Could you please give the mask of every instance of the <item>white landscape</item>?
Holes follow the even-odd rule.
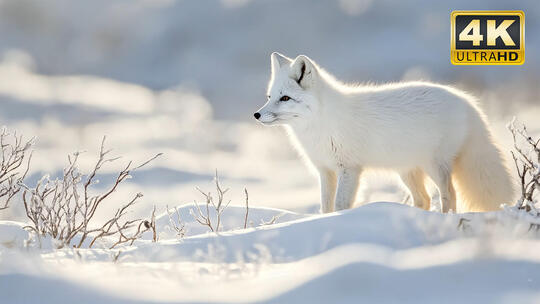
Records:
[[[518,1],[527,18],[527,64],[517,67],[457,67],[449,65],[449,13],[455,9],[510,9],[505,1],[421,1],[415,3],[387,0],[292,1],[218,0],[200,1],[148,0],[43,1],[0,0],[0,126],[5,126],[12,145],[14,131],[25,142],[35,137],[18,172],[23,175],[29,154],[33,150],[28,172],[6,208],[1,193],[6,180],[0,176],[0,304],[107,303],[540,303],[540,235],[537,196],[520,201],[520,178],[512,162],[513,138],[506,125],[516,116],[535,140],[540,136],[539,106],[540,50],[540,12],[537,1]],[[341,80],[379,83],[424,80],[453,86],[478,98],[494,136],[510,165],[516,188],[516,200],[491,213],[441,213],[436,187],[427,185],[432,201],[431,211],[414,208],[395,176],[382,172],[363,173],[353,209],[320,215],[319,181],[292,148],[283,129],[263,127],[253,119],[253,113],[264,104],[272,50],[295,56],[304,52]],[[60,181],[74,156],[78,152],[76,175],[81,174],[77,189],[82,195],[84,183],[98,160],[103,135],[108,156],[117,160],[103,164],[90,186],[90,197],[105,194],[131,160],[134,167],[159,154],[158,158],[126,175],[120,185],[98,206],[87,230],[102,227],[120,208],[136,198],[117,223],[133,222],[118,245],[119,233],[92,240],[104,230],[93,231],[82,241],[79,232],[67,243],[36,231],[24,205],[23,194],[28,204],[40,181]],[[214,205],[210,202],[206,219],[206,193],[218,199],[214,179],[216,170],[225,193],[219,225]],[[521,136],[519,145],[527,155],[535,153]],[[526,178],[540,177],[536,161]],[[299,18],[307,31],[298,36]]]

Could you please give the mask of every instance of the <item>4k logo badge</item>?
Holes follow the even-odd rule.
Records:
[[[523,11],[453,11],[451,15],[451,62],[455,65],[519,65],[524,63],[525,59],[524,26],[524,15]]]

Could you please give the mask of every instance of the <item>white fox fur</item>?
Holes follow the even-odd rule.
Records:
[[[423,82],[396,83],[377,86],[348,86],[339,82],[307,57],[302,55],[293,60],[275,52],[271,56],[272,72],[268,90],[268,101],[254,116],[265,125],[285,125],[297,147],[319,172],[321,188],[321,211],[327,212],[349,208],[353,205],[361,172],[367,168],[389,169],[397,172],[410,192],[415,206],[430,210],[430,198],[425,188],[425,178],[429,176],[438,188],[443,212],[453,211],[462,212],[496,210],[504,203],[510,203],[513,198],[512,181],[500,150],[492,138],[485,118],[472,97],[461,91],[447,86]]]

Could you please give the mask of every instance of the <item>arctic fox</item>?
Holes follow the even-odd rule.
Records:
[[[377,86],[348,86],[338,81],[306,56],[301,55],[293,60],[278,53],[271,53],[271,73],[266,104],[254,114],[255,118],[265,125],[284,125],[295,145],[319,172],[321,191],[321,211],[325,213],[352,207],[359,183],[360,173],[367,168],[389,169],[397,172],[408,189],[416,207],[429,210],[431,201],[425,187],[425,180],[428,176],[437,186],[443,212],[460,212],[496,210],[504,203],[510,203],[513,198],[512,180],[501,153],[491,135],[484,115],[471,96],[454,88],[425,82],[415,82],[388,84]]]

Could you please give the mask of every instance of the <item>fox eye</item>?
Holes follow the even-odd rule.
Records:
[[[282,96],[280,99],[280,101],[286,101],[290,100],[290,97],[285,95],[286,96]]]

